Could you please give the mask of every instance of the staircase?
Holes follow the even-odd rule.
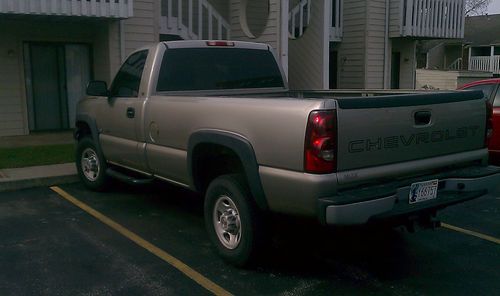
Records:
[[[162,0],[162,11],[160,21],[160,34],[167,34],[180,36],[183,40],[194,40],[205,39],[209,40],[213,39],[226,40],[230,38],[230,25],[207,0]]]
[[[457,58],[454,62],[449,65],[447,69],[453,71],[462,70],[462,65],[463,63],[462,58]]]

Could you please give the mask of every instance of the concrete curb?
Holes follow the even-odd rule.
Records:
[[[0,192],[12,191],[31,188],[38,187],[47,187],[51,186],[64,184],[75,183],[79,181],[78,175],[68,175],[66,176],[62,176],[46,177],[35,179],[16,180],[8,182],[0,182]]]
[[[65,163],[67,164],[62,164],[30,167],[0,170],[0,192],[24,189],[35,187],[50,186],[61,184],[73,183],[79,180],[74,163]]]

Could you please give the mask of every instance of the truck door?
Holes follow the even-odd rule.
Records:
[[[130,56],[121,67],[114,80],[110,89],[110,96],[107,103],[102,105],[97,117],[98,126],[101,131],[100,136],[101,145],[105,156],[108,161],[127,167],[144,171],[145,166],[144,164],[142,142],[139,138],[142,118],[141,116],[144,103],[144,98],[138,95],[143,71],[147,59],[148,53],[147,49],[135,53]]]

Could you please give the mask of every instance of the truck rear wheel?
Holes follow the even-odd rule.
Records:
[[[100,191],[104,190],[107,184],[108,178],[106,174],[107,165],[103,155],[99,151],[96,147],[92,139],[88,137],[85,137],[78,141],[76,152],[76,164],[79,177],[85,186],[93,190]]]
[[[215,246],[219,255],[226,261],[237,266],[245,266],[258,256],[264,244],[265,237],[263,225],[263,216],[252,197],[248,187],[241,176],[237,175],[224,175],[213,180],[210,184],[206,193],[204,209],[205,221],[206,226],[210,239]]]

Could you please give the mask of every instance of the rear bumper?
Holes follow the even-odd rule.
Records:
[[[498,187],[500,183],[500,167],[477,167],[473,171],[467,170],[462,177],[457,171],[457,177],[451,177],[427,176],[423,178],[383,184],[366,188],[348,191],[338,195],[318,200],[318,212],[320,221],[325,224],[332,225],[351,225],[364,224],[372,220],[393,218],[423,211],[435,211],[451,205],[482,196]],[[409,204],[409,192],[411,183],[433,179],[439,179],[439,184],[437,198],[435,199],[415,204]]]

